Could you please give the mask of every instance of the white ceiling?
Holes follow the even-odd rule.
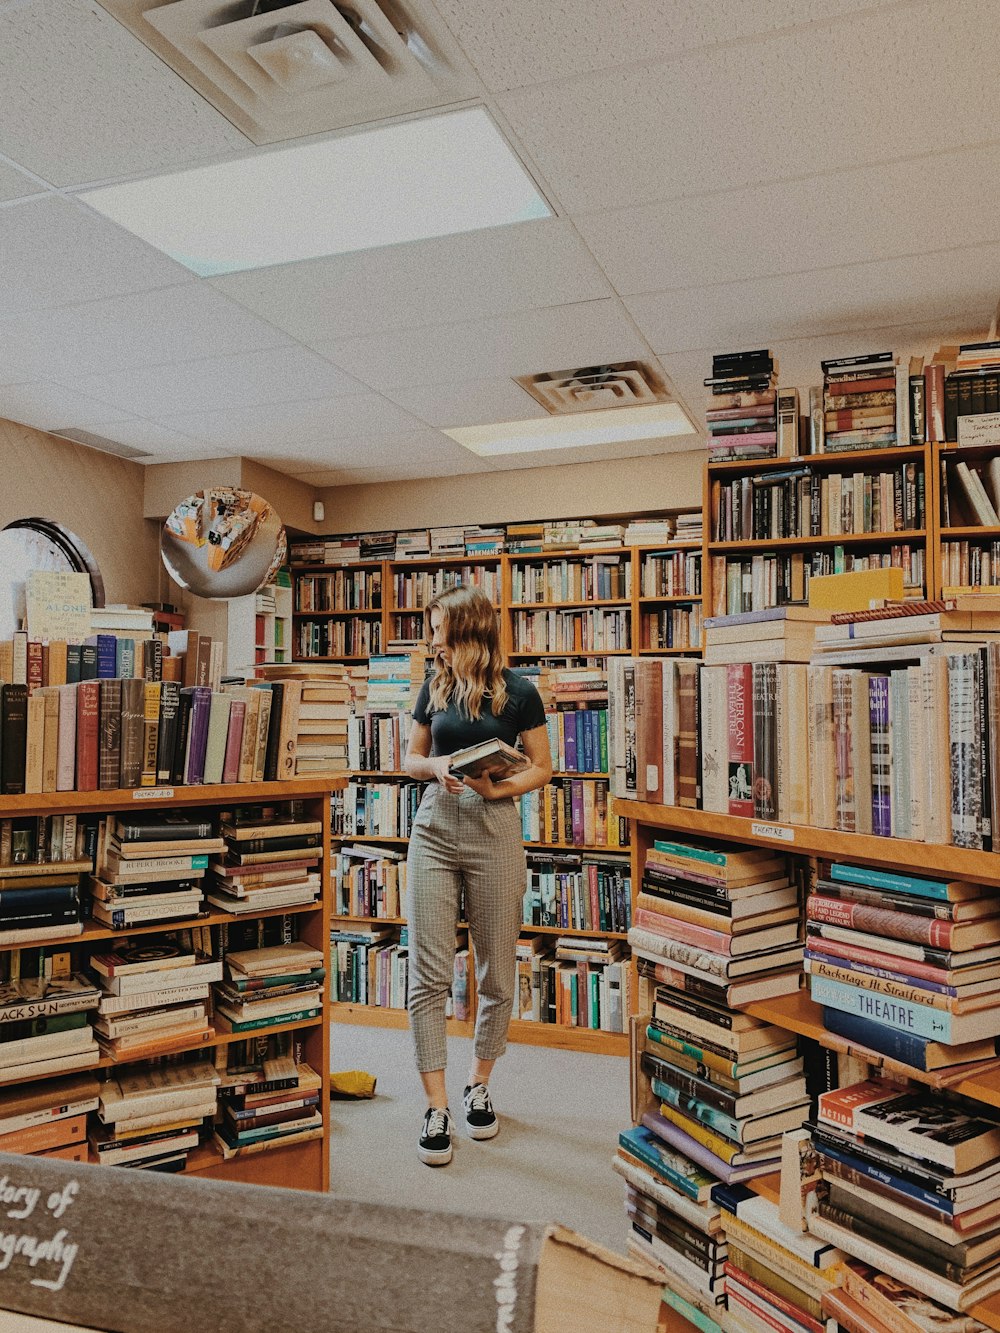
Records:
[[[458,474],[685,448],[691,440],[480,460],[443,435],[440,428],[536,417],[541,411],[511,376],[609,360],[644,359],[658,365],[697,422],[711,353],[767,344],[780,356],[783,383],[817,382],[820,357],[888,348],[905,355],[988,329],[1000,296],[1000,102],[992,53],[1000,49],[1000,5],[994,0],[511,0],[433,0],[477,74],[479,99],[498,120],[554,208],[553,219],[203,280],[91,211],[75,196],[89,186],[262,152],[93,0],[0,0],[0,415],[43,429],[79,428],[146,452],[150,462],[244,454],[318,486]]]

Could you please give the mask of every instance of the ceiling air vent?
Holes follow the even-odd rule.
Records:
[[[150,458],[151,453],[92,433],[81,429],[71,428],[51,428],[46,433],[81,444],[87,447],[127,459]]]
[[[530,394],[551,414],[564,414],[618,407],[634,407],[672,401],[672,397],[659,373],[644,363],[632,361],[517,377],[516,382]]]
[[[101,4],[253,141],[262,144],[317,134],[440,106],[478,95],[478,87],[458,44],[425,0],[298,0],[169,0],[100,0]]]

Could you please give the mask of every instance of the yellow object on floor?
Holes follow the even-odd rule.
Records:
[[[332,1072],[330,1080],[330,1097],[344,1097],[361,1099],[375,1097],[376,1078],[363,1070]]]

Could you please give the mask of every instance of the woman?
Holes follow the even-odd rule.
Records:
[[[495,1061],[505,1050],[516,977],[516,943],[521,925],[526,866],[517,796],[546,784],[552,771],[543,704],[534,685],[502,665],[496,611],[481,588],[457,588],[431,600],[424,614],[434,656],[434,671],[419,691],[404,768],[409,775],[428,784],[411,832],[407,865],[409,944],[409,1012],[427,1107],[418,1144],[418,1158],[430,1166],[446,1165],[452,1158],[452,1122],[445,1085],[446,1047],[445,1005],[452,980],[459,901],[463,889],[475,963],[478,999],[473,1060],[462,1102],[469,1137],[491,1139],[500,1129],[487,1086]],[[449,772],[450,755],[468,746],[496,736],[512,745],[520,741],[529,766],[508,778],[457,778]]]

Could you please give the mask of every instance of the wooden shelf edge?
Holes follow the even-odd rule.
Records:
[[[921,874],[944,874],[950,878],[995,883],[1000,877],[1000,853],[971,850],[944,844],[934,844],[817,828],[813,826],[781,824],[678,807],[670,807],[615,797],[615,813],[640,823],[675,831],[769,846],[778,851],[857,861],[886,868],[907,867]]]
[[[268,803],[272,801],[322,796],[347,785],[346,773],[338,773],[316,778],[295,778],[284,781],[190,786],[167,784],[149,787],[95,791],[74,791],[10,795],[4,795],[0,800],[4,817],[52,813],[98,813],[191,805]]]

